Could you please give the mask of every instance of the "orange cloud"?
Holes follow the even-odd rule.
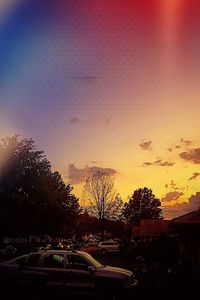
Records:
[[[197,209],[200,205],[200,192],[197,192],[196,195],[193,195],[190,197],[188,202],[178,203],[174,205],[167,205],[163,207],[163,213],[164,217],[171,218],[173,218],[189,212]]]
[[[152,150],[152,141],[148,141],[144,142],[140,144],[139,143],[139,147],[141,147],[143,151],[144,150],[150,150],[148,151]]]
[[[74,164],[70,164],[68,168],[68,177],[69,179],[71,184],[78,184],[84,182],[86,179],[94,174],[99,171],[102,172],[106,173],[109,175],[113,175],[117,174],[117,171],[111,168],[103,168],[94,166],[92,167],[87,166],[84,168],[80,169],[76,167],[75,166]]]
[[[200,148],[194,148],[196,149],[191,149],[187,151],[180,153],[179,156],[183,159],[189,162],[196,164],[200,164]]]
[[[162,201],[169,201],[178,200],[180,196],[184,195],[183,192],[173,191],[171,191],[167,193],[166,194],[161,200]]]

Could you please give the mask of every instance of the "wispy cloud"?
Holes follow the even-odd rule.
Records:
[[[117,174],[117,171],[111,168],[105,168],[94,166],[91,167],[87,166],[81,169],[82,168],[76,168],[74,164],[70,164],[68,167],[68,178],[71,184],[78,184],[84,182],[86,179],[94,174],[99,171],[102,172],[106,173],[109,175],[113,175]]]
[[[186,140],[182,138],[181,137],[178,143],[173,143],[166,149],[170,152],[174,152],[172,151],[183,148],[184,149],[190,146],[193,142],[190,140]]]
[[[144,142],[143,142],[140,144],[139,145],[140,148],[141,146],[142,150],[147,150],[151,151],[152,149],[152,141],[146,141]]]
[[[166,149],[170,152],[174,152],[173,151],[181,148],[181,145],[177,144],[172,144],[171,146]]]
[[[189,146],[193,143],[192,142],[191,140],[184,140],[182,137],[180,140],[181,144],[182,142],[185,146]]]
[[[178,186],[178,184],[173,180],[172,179],[169,183],[165,184],[165,188],[169,189],[171,191],[183,191],[181,192],[188,190],[188,186]]]
[[[166,161],[160,159],[158,160],[157,160],[153,162],[145,162],[144,161],[143,166],[147,166],[145,167],[156,165],[154,166],[168,167],[173,166],[175,163],[174,162]]]
[[[163,167],[168,166],[166,167],[170,166],[173,166],[174,164],[174,162],[165,161],[161,160],[158,160],[154,162],[154,164],[160,166],[165,166]]]
[[[105,125],[110,125],[110,119],[106,118],[103,119]]]
[[[193,175],[187,180],[193,180],[197,178],[199,175],[200,177],[200,173],[198,172],[194,172]]]
[[[92,83],[97,81],[97,77],[95,76],[83,75],[85,76],[71,76],[72,79],[79,82],[86,83]]]
[[[70,123],[75,124],[80,122],[80,119],[77,117],[73,117],[70,119]]]
[[[184,159],[186,161],[196,164],[200,164],[200,148],[194,148],[196,149],[191,149],[187,151],[182,152],[179,154],[180,158]]]
[[[154,164],[150,162],[145,162],[144,161],[143,166],[152,166]]]

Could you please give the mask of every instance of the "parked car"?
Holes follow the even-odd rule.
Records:
[[[39,247],[38,250],[52,250],[50,249],[56,250],[60,250],[64,249],[64,247],[63,243],[59,242],[52,242],[48,243]]]
[[[69,251],[78,250],[80,249],[80,246],[78,242],[73,242],[69,244],[67,244],[64,246],[65,250],[69,250],[67,251],[71,250]]]
[[[98,247],[100,252],[104,253],[111,252],[116,252],[120,251],[120,247],[119,243],[118,243],[114,241],[110,240],[111,241],[103,241],[99,242]]]
[[[86,252],[82,251],[47,250],[45,251],[32,252],[0,264],[0,281],[3,283],[8,283],[11,287],[11,283],[17,283],[18,286],[40,286],[54,291],[58,290],[64,292],[86,293],[98,295],[103,297],[106,295],[121,295],[135,290],[139,283],[131,271],[125,269],[108,266],[103,265]]]
[[[94,241],[93,241],[89,241],[85,243],[85,246],[87,247],[90,246],[88,247],[92,246],[95,246],[99,243]]]
[[[85,243],[84,246],[80,247],[80,249],[78,250],[84,251],[91,254],[96,253],[100,252],[99,251],[99,249],[97,245],[92,243],[89,243],[89,245]]]

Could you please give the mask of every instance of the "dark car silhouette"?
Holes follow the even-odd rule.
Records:
[[[103,296],[108,295],[125,295],[125,293],[130,293],[135,290],[139,283],[131,271],[125,269],[108,266],[103,265],[86,252],[82,251],[47,250],[46,251],[34,252],[24,255],[0,264],[0,281],[11,284],[14,283],[21,286],[27,286],[42,287],[49,290],[49,289],[75,293],[92,293]]]

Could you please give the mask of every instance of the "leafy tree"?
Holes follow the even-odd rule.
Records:
[[[161,204],[161,201],[157,198],[155,196],[152,192],[152,190],[145,187],[137,190],[135,190],[128,203],[125,203],[124,211],[123,214],[125,218],[129,224],[138,225],[139,225],[141,219],[162,219],[162,209],[160,208]]]
[[[79,213],[79,205],[78,200],[71,192],[73,188],[69,185],[65,185],[59,173],[51,171],[51,164],[47,159],[43,151],[37,151],[33,139],[21,139],[16,134],[15,136],[3,138],[0,144],[0,225],[4,230],[1,235],[19,235],[26,236],[30,234],[35,234],[39,235],[46,234],[58,234],[65,228],[66,224],[72,222],[75,215]]]
[[[44,192],[48,194],[48,207],[49,211],[47,215],[45,214],[48,219],[51,215],[51,223],[48,222],[48,228],[47,228],[50,232],[58,235],[63,236],[63,234],[67,234],[69,236],[75,225],[75,220],[78,215],[81,211],[79,203],[79,199],[72,194],[72,190],[73,190],[72,186],[68,184],[66,185],[63,181],[62,176],[57,172],[53,172],[49,178],[46,188],[48,189]]]
[[[114,219],[119,218],[122,212],[123,202],[119,196],[120,195],[115,196],[114,187],[114,178],[106,173],[98,171],[98,172],[94,174],[86,180],[86,183],[84,187],[84,197],[86,201],[87,210],[91,215],[95,216],[99,219],[102,235],[103,239],[104,223],[104,219]]]

